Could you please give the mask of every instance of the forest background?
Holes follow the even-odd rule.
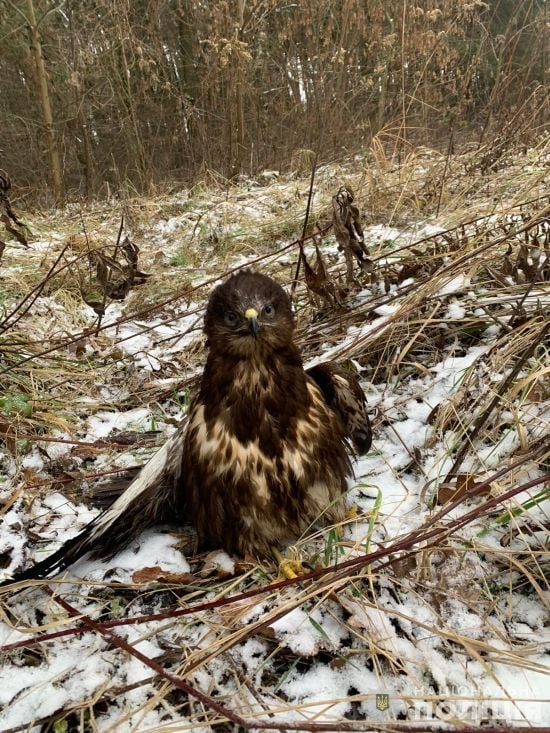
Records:
[[[276,0],[205,2],[190,0],[1,0],[0,5],[0,165],[17,185],[17,195],[46,203],[108,196],[114,192],[154,194],[177,182],[191,183],[212,171],[226,179],[254,175],[265,168],[287,170],[310,164],[303,151],[312,150],[325,160],[338,159],[369,145],[373,137],[394,152],[409,142],[452,150],[457,142],[472,141],[480,145],[496,137],[484,165],[491,168],[511,143],[538,133],[548,116],[549,5],[543,0],[438,0],[398,0],[286,1]]]

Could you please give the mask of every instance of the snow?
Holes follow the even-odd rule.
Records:
[[[465,317],[466,313],[466,308],[456,301],[452,301],[447,308],[446,317],[449,320],[461,320]]]
[[[183,223],[180,217],[173,216],[166,220],[158,222],[156,226],[157,231],[161,234],[171,234],[177,231],[181,228]]]
[[[470,279],[465,275],[459,275],[449,279],[440,287],[438,291],[439,295],[446,295],[454,293],[458,291],[464,290],[470,286]]]
[[[455,631],[471,639],[483,639],[485,631],[485,625],[483,619],[477,614],[470,612],[464,604],[455,599],[449,598],[444,603],[442,609],[442,615],[446,625],[450,630]]]
[[[295,608],[270,625],[278,639],[296,654],[307,656],[311,656],[317,653],[320,648],[327,648],[336,649],[347,633],[340,623],[329,613],[318,608],[308,613],[299,608]],[[335,613],[336,609],[329,609]]]
[[[116,337],[117,344],[128,356],[132,357],[135,367],[152,371],[159,371],[167,360],[174,355],[179,353],[194,342],[199,335],[201,316],[197,315],[198,306],[194,303],[190,303],[187,308],[187,314],[180,316],[174,316],[168,319],[155,318],[145,323],[135,321],[113,326]],[[114,311],[111,315],[111,319],[114,324],[120,316],[120,312]]]
[[[235,573],[235,560],[229,556],[225,551],[221,551],[219,552],[211,553],[209,556],[209,563],[221,573],[224,573],[231,576]]]
[[[253,638],[245,641],[239,648],[239,655],[242,661],[244,667],[247,674],[252,676],[257,674],[258,661],[264,658],[268,651],[268,647],[266,643],[258,639]]]
[[[71,450],[71,436],[68,434],[58,430],[54,430],[51,437],[54,439],[54,441],[43,444],[42,449],[46,452],[50,459],[58,459],[69,454]],[[66,440],[68,442],[55,442],[56,438],[62,441]]]
[[[44,461],[39,452],[37,446],[33,446],[32,452],[23,457],[21,465],[25,468],[38,472],[42,470],[44,466]]]
[[[492,663],[492,677],[484,680],[483,694],[489,699],[493,698],[498,699],[503,697],[503,690],[506,697],[500,704],[503,716],[508,724],[525,725],[527,721],[533,726],[547,726],[550,719],[550,701],[548,693],[548,682],[547,659],[545,655],[535,655],[530,656],[531,663],[540,663],[542,670],[538,671],[534,669],[522,669],[512,668],[501,662],[496,661]]]
[[[87,439],[92,440],[106,437],[110,435],[114,429],[123,430],[131,428],[142,431],[146,429],[147,423],[150,419],[150,410],[143,408],[137,408],[124,412],[113,412],[101,411],[87,419]]]
[[[11,509],[4,513],[0,534],[0,555],[6,555],[9,553],[11,559],[10,564],[4,569],[9,573],[12,568],[21,567],[25,558],[25,554],[26,536],[21,532],[20,515],[20,508],[21,502],[17,502]]]
[[[548,597],[546,587],[526,595],[514,574],[493,562],[493,554],[515,553],[520,563],[528,548],[541,555],[550,502],[531,508],[524,538],[503,544],[508,527],[482,520],[464,528],[454,542],[420,551],[410,567],[368,568],[330,594],[309,594],[310,585],[301,584],[208,612],[115,628],[115,633],[141,652],[235,710],[277,708],[277,720],[341,721],[354,715],[389,722],[399,714],[411,721],[429,718],[429,723],[452,717],[440,699],[445,697],[453,715],[464,722],[545,725],[550,718],[548,695]],[[473,402],[508,376],[489,362],[491,351],[502,332],[497,318],[476,341],[446,343],[436,359],[383,381],[358,359],[370,407],[379,413],[373,449],[356,460],[348,498],[360,511],[341,533],[341,560],[387,545],[421,527],[439,508],[429,506],[439,482],[450,471],[462,427],[471,422]],[[176,429],[157,415],[156,394],[168,392],[183,374],[196,374],[197,366],[182,366],[186,352],[202,346],[203,298],[194,298],[147,317],[120,322],[127,305],[111,302],[104,317],[101,339],[84,344],[89,358],[102,358],[103,339],[113,341],[122,354],[112,364],[117,371],[129,363],[137,375],[153,380],[157,390],[148,405],[118,410],[113,395],[132,396],[125,371],[117,388],[106,380],[93,395],[79,395],[72,431],[58,423],[47,435],[67,442],[38,442],[21,455],[2,454],[0,549],[5,574],[42,557],[79,532],[99,511],[65,495],[62,484],[20,493],[26,471],[47,476],[57,461],[66,472],[83,466],[71,440],[90,443],[116,435],[115,431],[147,432],[154,424],[167,436]],[[4,651],[0,677],[2,727],[33,726],[33,721],[97,699],[114,687],[136,683],[136,687],[111,698],[92,714],[98,731],[209,730],[174,700],[159,693],[161,685],[138,684],[153,674],[151,667],[117,649],[97,633],[86,632],[41,643],[35,658],[23,650]],[[224,581],[240,568],[225,552],[211,552],[208,559],[215,576],[206,581],[197,573],[196,596],[190,601],[185,588],[161,591],[155,586],[134,587],[135,571],[157,567],[176,575],[196,573],[195,564],[182,555],[179,537],[167,527],[148,530],[109,560],[82,558],[51,586],[78,609],[102,621],[163,611],[167,595],[176,609],[268,583],[264,571]],[[272,181],[270,194],[250,182],[237,199],[193,202],[187,191],[175,195],[171,203],[181,205],[182,213],[158,220],[151,228],[151,241],[167,258],[180,250],[195,227],[201,243],[213,232],[244,238],[240,216],[257,225],[269,215],[279,214],[299,189],[276,171],[264,171],[263,177]],[[488,441],[478,440],[461,467],[479,482],[504,465],[525,439],[542,441],[550,432],[550,407],[514,395],[501,413],[502,423]],[[392,302],[381,303],[375,286],[364,287],[352,297],[354,306],[375,303],[365,319],[345,324],[339,337],[325,342],[321,326],[318,348],[307,353],[306,367],[348,353],[375,334],[386,334],[407,303],[400,294],[413,278],[391,287]],[[0,619],[0,645],[9,645],[72,624],[49,595],[37,588],[1,601],[11,610]],[[517,296],[479,292],[469,273],[456,273],[435,279],[432,295],[442,301],[443,335],[495,302],[513,309]],[[403,229],[381,224],[365,227],[365,240],[376,250],[377,262],[399,264],[398,248],[446,229],[435,223],[417,222]],[[144,460],[144,452],[131,447],[124,453],[103,449],[93,458],[92,471],[132,465]],[[211,263],[204,244],[199,266],[184,267],[194,285],[219,276],[219,262]],[[36,306],[51,332],[65,309],[53,296],[40,296]],[[322,564],[327,544],[326,531],[299,548]],[[32,245],[45,256],[63,241],[61,233],[51,232]],[[432,413],[439,406],[447,407],[462,426],[442,427]],[[548,303],[548,290],[533,286],[525,300],[526,308]],[[278,252],[287,242],[273,238],[273,261],[288,267],[294,251]],[[517,484],[542,475],[535,461],[517,473]],[[96,313],[84,304],[78,314],[80,324],[96,323]],[[518,494],[507,506],[517,508],[543,487]],[[390,711],[377,711],[376,693],[390,694]],[[231,266],[248,263],[250,251],[230,255]],[[470,499],[447,515],[459,517],[474,506]],[[338,252],[333,237],[322,245],[326,255]],[[490,488],[496,495],[509,487],[503,482]],[[172,404],[167,415],[181,417]],[[251,682],[259,700],[246,691]]]
[[[155,530],[147,530],[127,547],[112,558],[104,561],[83,559],[74,564],[71,569],[70,578],[80,578],[92,581],[102,581],[108,573],[109,581],[130,582],[136,569],[151,566],[158,566],[164,570],[176,573],[182,573],[189,572],[190,568],[184,557],[176,548],[177,538],[169,534],[162,534]]]
[[[84,634],[80,638],[59,642],[55,654],[48,654],[47,661],[35,666],[18,667],[16,676],[11,665],[4,665],[0,670],[0,709],[2,709],[2,725],[7,728],[23,725],[30,725],[32,721],[52,714],[69,704],[93,695],[97,689],[110,683],[113,666],[103,659],[101,651],[105,643],[92,634]]]
[[[509,593],[502,601],[503,610],[507,615],[520,618],[532,631],[537,630],[544,631],[546,635],[546,641],[550,646],[550,633],[547,627],[548,621],[550,621],[548,609],[543,606],[536,600],[517,593]]]

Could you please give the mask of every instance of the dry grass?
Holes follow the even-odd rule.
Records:
[[[374,274],[367,274],[361,299],[350,293],[345,307],[318,311],[301,281],[296,294],[300,341],[305,358],[353,358],[363,371],[375,415],[375,439],[399,442],[409,458],[396,468],[381,449],[377,460],[407,493],[411,475],[420,479],[420,491],[410,509],[421,521],[395,529],[404,507],[384,501],[385,486],[358,486],[353,497],[371,496],[370,518],[350,519],[347,528],[320,531],[296,542],[295,553],[323,571],[304,583],[274,583],[276,568],[253,566],[234,578],[194,576],[190,588],[88,585],[64,598],[75,608],[94,602],[94,618],[103,623],[145,614],[162,612],[162,618],[144,620],[130,641],[153,640],[163,653],[154,661],[170,672],[167,679],[153,666],[147,697],[102,732],[139,720],[139,716],[160,708],[182,730],[221,724],[225,712],[211,705],[212,699],[245,720],[281,727],[283,719],[316,731],[318,711],[335,715],[331,730],[347,729],[339,704],[345,701],[356,729],[381,727],[392,718],[365,719],[365,709],[373,711],[372,696],[355,691],[304,702],[290,697],[285,682],[323,662],[333,669],[365,668],[410,712],[416,689],[452,704],[465,697],[447,690],[430,674],[430,660],[451,661],[467,684],[472,705],[491,685],[505,702],[514,694],[502,684],[499,669],[547,671],[521,623],[520,598],[538,599],[544,608],[548,590],[547,504],[548,416],[549,199],[544,183],[550,160],[547,136],[526,152],[499,149],[495,170],[478,173],[490,154],[487,148],[446,156],[426,149],[410,151],[398,161],[380,137],[363,159],[322,166],[317,175],[312,221],[328,222],[330,197],[343,182],[353,187],[367,223],[401,227],[397,243],[388,231],[367,229]],[[42,234],[40,248],[6,250],[1,290],[7,317],[1,339],[3,400],[0,421],[10,459],[12,495],[5,491],[3,513],[25,492],[27,504],[50,489],[22,468],[21,458],[57,429],[76,438],[87,416],[99,410],[147,405],[160,425],[169,422],[194,385],[204,357],[199,318],[212,282],[248,260],[289,285],[298,248],[282,246],[300,233],[307,192],[306,179],[283,179],[263,188],[232,186],[220,191],[204,186],[189,197],[126,201],[125,218],[140,251],[140,267],[154,276],[119,304],[115,323],[107,316],[93,327],[77,288],[82,255],[65,253],[53,273],[50,268],[69,237],[86,227],[89,240],[108,250],[115,242],[119,213],[106,206],[26,223]],[[475,345],[479,348],[428,416],[425,444],[412,448],[399,433],[407,404],[424,390],[445,359],[462,359]],[[3,621],[39,635],[71,627],[70,611],[57,608],[55,584],[52,599],[39,602],[49,621],[30,624],[25,606],[3,598]],[[93,697],[58,712],[54,718],[88,722],[137,685],[97,688]],[[124,350],[129,326],[151,337],[149,347],[157,370],[138,369]],[[305,654],[273,623],[297,610],[316,641]],[[323,244],[331,278],[340,285],[344,268],[328,235]],[[262,665],[251,671],[243,661],[242,646],[252,640],[263,648]],[[206,692],[207,700],[174,689],[174,678]],[[474,628],[452,626],[453,608],[479,625]],[[332,619],[347,642],[341,646],[326,635]],[[25,645],[40,664],[45,654],[35,641]],[[88,453],[78,473],[93,472],[95,455]],[[353,563],[342,571],[324,574],[336,560]],[[41,297],[16,308],[33,289]],[[361,565],[361,556],[373,550],[380,554]],[[455,523],[466,511],[472,515],[466,524]],[[414,227],[420,219],[433,229]],[[480,668],[487,683],[480,687]],[[194,610],[204,600],[211,606]]]

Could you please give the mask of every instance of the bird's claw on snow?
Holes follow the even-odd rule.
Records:
[[[274,556],[278,563],[278,580],[291,579],[295,579],[309,572],[310,570],[302,560],[298,558],[288,558],[283,556],[278,550],[274,548],[273,551]]]

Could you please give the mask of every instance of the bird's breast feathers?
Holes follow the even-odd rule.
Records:
[[[271,498],[269,477],[278,476],[281,482],[289,487],[298,482],[322,500],[329,498],[330,474],[324,465],[323,476],[319,475],[323,463],[326,441],[333,441],[335,426],[334,415],[328,410],[316,385],[307,382],[308,399],[301,409],[289,419],[280,422],[277,414],[262,409],[263,419],[269,421],[270,432],[266,433],[262,426],[252,424],[246,440],[240,439],[231,428],[232,417],[230,408],[217,410],[215,416],[207,419],[208,410],[204,404],[199,402],[192,407],[187,432],[188,452],[198,464],[208,465],[209,475],[217,477],[220,490],[229,482],[233,484],[242,480],[246,481],[258,500],[268,502]],[[252,379],[249,384],[258,384],[257,380]],[[284,432],[280,429],[281,422],[285,425]]]

